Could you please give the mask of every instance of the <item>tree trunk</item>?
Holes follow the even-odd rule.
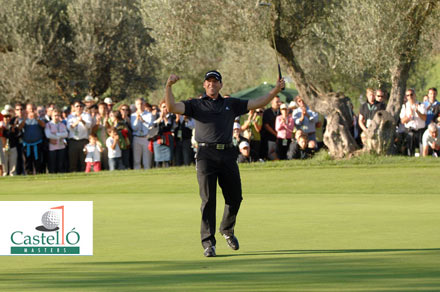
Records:
[[[392,154],[397,125],[399,121],[399,117],[404,98],[408,79],[409,79],[409,72],[416,57],[416,48],[419,43],[423,27],[427,17],[431,14],[433,9],[436,4],[433,2],[427,2],[423,4],[414,3],[414,6],[408,12],[408,17],[411,17],[411,25],[409,29],[408,37],[402,44],[401,52],[396,61],[396,65],[391,70],[391,76],[392,86],[389,100],[387,106],[386,111],[379,111],[373,119],[372,123],[368,129],[365,151],[381,154]]]
[[[324,143],[328,148],[331,156],[337,158],[348,156],[357,150],[358,146],[350,131],[351,126],[353,123],[353,118],[349,103],[349,99],[342,94],[331,92],[325,93],[321,92],[312,84],[308,81],[291,48],[288,44],[286,40],[278,36],[276,40],[277,44],[277,49],[280,53],[288,65],[288,74],[292,77],[301,96],[312,110],[317,112],[326,116],[327,122],[327,126],[324,135]]]

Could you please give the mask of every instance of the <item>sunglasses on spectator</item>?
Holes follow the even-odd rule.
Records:
[[[385,96],[381,95],[377,95],[377,97],[382,97],[383,98]]]
[[[14,110],[18,111],[22,111],[24,109],[22,108],[17,108]]]
[[[82,107],[84,106],[79,104],[74,106],[77,108]]]
[[[121,108],[121,110],[126,111],[130,110],[127,108]]]

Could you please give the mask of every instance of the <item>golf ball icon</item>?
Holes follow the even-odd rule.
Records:
[[[53,229],[57,228],[60,223],[60,219],[58,215],[55,211],[50,210],[50,211],[45,212],[42,217],[42,223],[45,228],[49,230],[53,230]]]

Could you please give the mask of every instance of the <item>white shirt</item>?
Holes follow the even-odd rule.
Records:
[[[425,104],[419,104],[417,103],[411,106],[408,101],[402,107],[400,114],[400,118],[408,117],[412,114],[412,119],[406,123],[404,124],[406,129],[413,129],[417,130],[421,129],[425,127],[425,122],[421,117],[420,119],[419,115],[415,112],[416,107],[421,114],[426,114],[426,109],[424,105]]]
[[[151,113],[147,111],[144,111],[141,115],[142,120],[138,120],[137,118],[137,114],[136,112],[132,114],[131,115],[130,120],[131,118],[131,124],[133,131],[133,136],[138,136],[143,137],[147,135],[149,131],[149,127],[153,124],[153,118]]]
[[[113,145],[114,141],[114,140],[112,137],[108,137],[106,141],[106,145],[108,149],[108,158],[117,158],[122,156],[121,153],[121,151],[118,143],[116,143],[115,149],[112,149],[111,146]]]
[[[73,128],[72,129],[72,124],[75,124],[78,119],[78,117],[75,113],[68,116],[67,122],[67,126],[69,133],[69,138],[77,140],[86,139],[88,139],[89,131],[91,127],[92,121],[90,114],[84,112],[81,114],[82,120],[85,122],[79,122],[77,126]]]
[[[95,145],[89,144],[88,143],[85,147],[86,153],[86,157],[85,162],[99,162],[100,160],[100,153],[101,147],[97,142]]]

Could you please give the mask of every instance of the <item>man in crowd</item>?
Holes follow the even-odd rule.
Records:
[[[133,131],[133,153],[134,169],[141,169],[141,161],[144,169],[148,169],[151,168],[152,160],[152,152],[149,151],[148,147],[149,141],[147,136],[150,128],[153,124],[153,119],[152,114],[145,109],[145,102],[142,98],[138,98],[135,102],[136,110],[131,116],[131,127]]]
[[[440,104],[436,99],[437,93],[437,89],[435,88],[430,88],[428,91],[428,100],[424,101],[424,104],[426,109],[426,113],[427,115],[425,123],[426,127],[432,122],[433,122],[437,123],[437,119],[439,115],[440,105]]]
[[[78,171],[83,172],[85,171],[85,154],[83,150],[85,146],[88,142],[88,137],[92,124],[92,119],[90,115],[84,111],[84,105],[81,101],[77,101],[73,103],[72,114],[68,117],[67,124],[67,128],[69,132],[68,146],[68,150],[69,164],[70,172],[74,172]]]
[[[261,132],[261,143],[260,147],[261,151],[260,157],[264,159],[268,159],[273,160],[277,159],[276,152],[276,145],[277,133],[275,129],[276,118],[280,113],[279,108],[281,104],[280,98],[277,96],[271,101],[271,108],[266,109],[263,114],[263,126]]]
[[[318,114],[314,112],[309,108],[301,97],[299,95],[294,99],[298,107],[293,113],[293,117],[296,127],[300,129],[308,136],[308,140],[316,141],[316,124],[318,120]]]
[[[430,123],[432,124],[429,124],[427,129],[424,133],[422,138],[423,150],[423,155],[424,157],[430,155],[432,155],[436,157],[439,157],[440,153],[440,140],[439,138],[440,130],[436,125],[435,123]]]
[[[367,88],[366,93],[367,98],[367,102],[361,105],[360,109],[359,118],[358,122],[362,132],[361,135],[362,143],[364,143],[364,138],[365,140],[367,130],[377,111],[386,109],[383,103],[379,103],[376,99],[375,97],[374,90],[370,88]]]
[[[29,175],[36,173],[36,174],[45,172],[45,169],[43,169],[43,139],[45,139],[44,130],[46,123],[38,116],[35,105],[31,103],[26,104],[26,117],[19,126],[19,128],[23,133],[22,139],[23,143],[23,149],[25,156],[26,173]]]
[[[407,155],[410,156],[414,156],[416,148],[420,148],[422,135],[425,127],[426,113],[425,107],[423,103],[418,103],[416,99],[415,91],[412,89],[408,89],[405,94],[408,101],[403,105],[400,113],[400,117],[401,121],[404,125],[406,133]]]

